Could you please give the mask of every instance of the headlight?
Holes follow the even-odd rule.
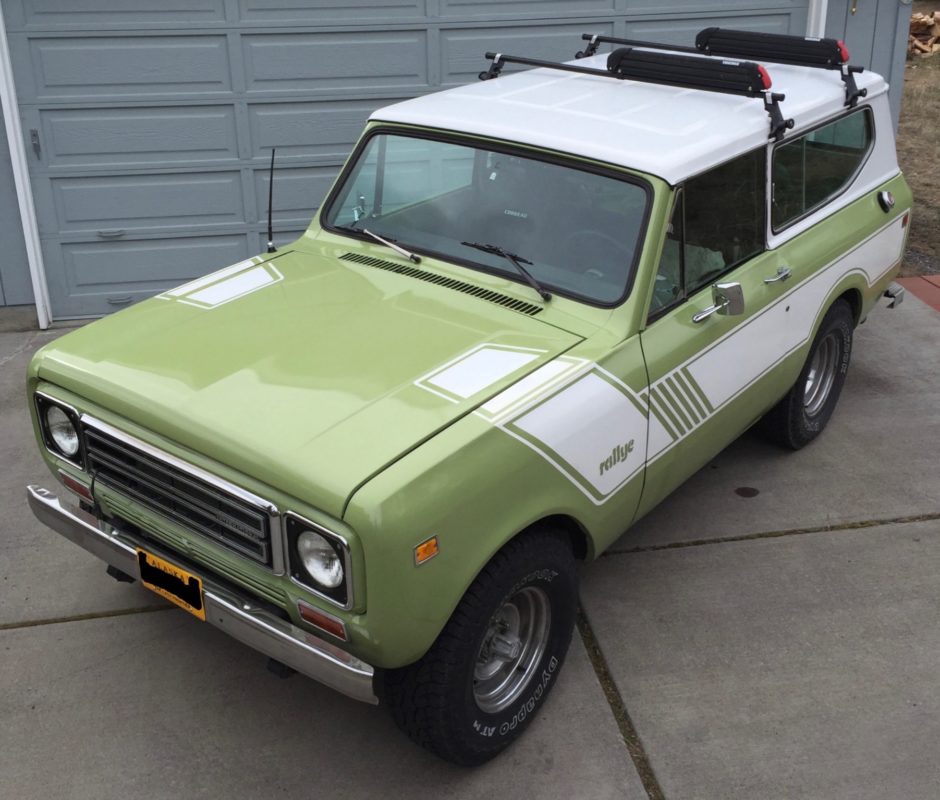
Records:
[[[64,403],[41,392],[37,392],[33,395],[43,442],[47,450],[57,456],[67,460],[84,470],[82,442],[79,427],[79,415],[77,411]]]
[[[295,582],[314,594],[347,611],[353,605],[349,544],[343,536],[306,519],[292,512],[286,512],[285,517],[290,575]]]
[[[78,454],[80,446],[79,437],[72,420],[60,407],[52,405],[47,408],[45,416],[47,431],[55,447],[66,457],[73,458]]]
[[[305,570],[315,582],[329,589],[334,589],[340,586],[344,579],[344,569],[341,557],[327,539],[320,534],[312,531],[305,531],[298,536],[297,543],[297,553]]]

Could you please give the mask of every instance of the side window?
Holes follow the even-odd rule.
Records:
[[[696,292],[733,267],[763,251],[765,220],[765,149],[761,148],[688,180],[679,192],[658,268],[650,309],[650,317]]]
[[[873,140],[870,114],[867,109],[862,109],[832,123],[816,129],[801,137],[776,148],[774,152],[772,171],[773,189],[772,226],[775,232],[841,193],[849,184],[866,158]]]

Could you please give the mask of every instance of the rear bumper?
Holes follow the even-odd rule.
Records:
[[[374,668],[333,645],[259,607],[250,596],[220,585],[211,578],[200,574],[203,583],[206,621],[239,641],[352,698],[371,703],[378,703],[373,686]],[[140,575],[134,537],[118,530],[107,532],[101,530],[93,516],[63,506],[55,494],[39,486],[28,486],[27,497],[30,507],[37,519],[69,540],[121,571],[139,580]],[[172,561],[173,556],[156,550],[147,543],[147,549]]]

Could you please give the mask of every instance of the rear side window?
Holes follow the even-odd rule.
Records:
[[[873,141],[871,117],[867,109],[863,109],[808,133],[775,149],[772,170],[773,189],[772,226],[776,232],[838,195],[849,185],[867,156]]]

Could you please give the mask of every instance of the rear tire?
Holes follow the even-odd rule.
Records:
[[[784,447],[797,450],[806,445],[822,432],[831,417],[839,398],[845,379],[851,355],[854,324],[854,318],[850,305],[840,298],[828,310],[815,337],[806,361],[795,384],[776,406],[760,421],[760,428],[768,438]]]
[[[454,764],[472,766],[487,762],[514,741],[525,729],[543,705],[560,671],[571,640],[577,606],[577,576],[570,541],[562,532],[547,530],[533,530],[511,541],[491,559],[467,591],[435,643],[417,663],[384,673],[384,697],[398,726],[415,742]]]

